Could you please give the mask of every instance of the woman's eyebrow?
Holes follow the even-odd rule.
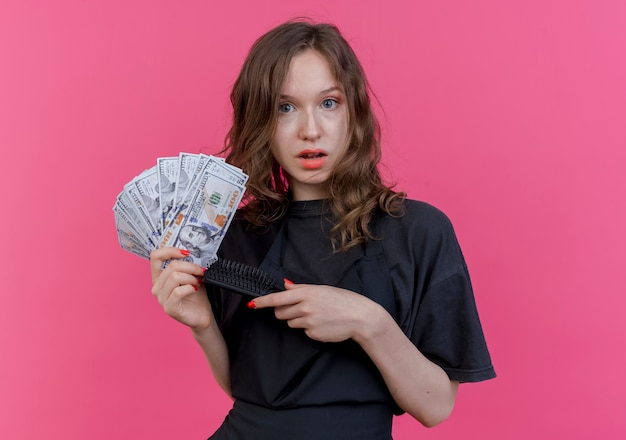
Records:
[[[341,87],[338,86],[334,86],[327,89],[322,90],[320,93],[321,94],[325,94],[338,91],[339,92],[343,93],[343,91]]]
[[[343,93],[343,89],[341,87],[337,86],[332,86],[319,92],[318,95],[325,95],[329,93],[336,92],[338,92]],[[280,94],[280,99],[288,100],[292,100],[296,99],[296,97],[286,94]]]

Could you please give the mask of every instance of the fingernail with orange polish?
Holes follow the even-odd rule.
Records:
[[[284,278],[284,283],[287,284],[294,284],[293,282],[286,278]]]
[[[183,256],[188,256],[190,255],[190,251],[181,249],[180,252]]]

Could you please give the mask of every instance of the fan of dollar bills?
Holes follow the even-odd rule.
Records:
[[[155,166],[143,172],[127,184],[117,198],[113,208],[119,241],[122,248],[148,260],[151,251],[162,246],[172,246],[187,250],[190,254],[187,260],[206,267],[216,260],[216,253],[243,196],[248,176],[238,168],[228,164],[221,158],[200,154],[181,153],[178,157],[158,158]]]

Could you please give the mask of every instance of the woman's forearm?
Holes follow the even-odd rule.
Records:
[[[452,411],[454,404],[459,383],[450,380],[446,373],[438,366],[425,357],[406,336],[390,315],[381,307],[377,305],[379,309],[368,317],[368,321],[353,339],[366,351],[381,373],[389,390],[397,403],[401,408],[425,426],[430,427],[438,424],[446,419]]]
[[[213,375],[219,386],[224,390],[226,394],[232,398],[229,359],[227,347],[224,339],[214,319],[212,319],[208,327],[204,328],[192,328],[192,332],[196,340],[200,346],[208,362]]]

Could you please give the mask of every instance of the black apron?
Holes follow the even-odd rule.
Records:
[[[391,440],[392,414],[401,412],[393,400],[378,370],[358,344],[351,340],[338,343],[324,343],[308,338],[301,329],[292,329],[274,317],[273,310],[239,310],[241,321],[236,327],[237,349],[231,353],[231,373],[233,394],[236,398],[233,408],[222,425],[209,440]],[[369,240],[365,249],[335,286],[362,294],[381,305],[397,320],[397,307],[380,240]],[[278,279],[290,278],[280,265],[284,224],[259,267]],[[375,236],[380,236],[375,220],[371,228]]]

